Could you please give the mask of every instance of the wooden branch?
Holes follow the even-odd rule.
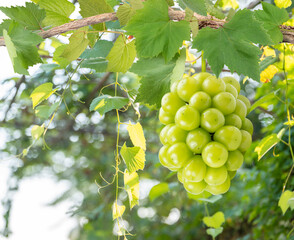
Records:
[[[87,26],[105,22],[113,21],[118,19],[115,12],[111,13],[106,13],[94,16],[73,21],[53,28],[46,31],[39,32],[38,34],[44,39],[52,37],[69,31],[74,30]],[[206,27],[210,27],[216,29],[223,26],[226,22],[225,20],[221,20],[211,16],[202,16],[196,13],[194,14],[198,21],[199,25],[199,29]],[[294,43],[294,27],[290,26],[285,26],[283,25],[279,27],[283,30],[282,31],[284,38],[284,42]],[[185,11],[177,11],[170,8],[169,11],[169,16],[171,20],[175,20],[179,21],[185,19]],[[5,46],[5,42],[3,37],[0,37],[0,46]]]

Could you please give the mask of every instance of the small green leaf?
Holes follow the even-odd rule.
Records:
[[[53,84],[51,83],[45,83],[41,85],[34,89],[35,90],[31,93],[30,98],[32,98],[33,108],[46,99],[47,99],[57,90],[53,90]]]
[[[250,112],[254,110],[256,108],[267,102],[268,102],[275,98],[276,95],[279,90],[277,90],[277,91],[269,93],[270,94],[267,94],[259,99],[251,106],[250,111]]]
[[[117,39],[109,53],[107,57],[106,58],[109,62],[108,64],[107,71],[114,72],[121,72],[125,73],[131,66],[133,63],[136,56],[135,41],[130,41],[132,42],[127,43],[125,37],[121,35],[117,38]]]
[[[72,61],[77,59],[84,51],[87,47],[89,43],[89,41],[87,38],[86,29],[87,31],[88,27],[85,27],[84,30],[82,29],[77,30],[75,33],[73,33],[69,39],[69,44],[67,44],[63,51],[63,52],[59,57],[65,58],[66,59],[71,62]]]
[[[114,203],[113,208],[113,220],[114,220],[122,216],[124,212],[126,207],[123,205],[119,205],[116,203]]]
[[[135,172],[129,174],[128,170],[125,170],[124,175],[124,185],[126,190],[128,194],[130,206],[131,210],[134,206],[139,204],[139,177],[137,173]]]
[[[101,14],[104,13],[108,13],[113,12],[113,10],[111,6],[109,5],[107,1],[103,0],[79,0],[80,8],[81,9],[80,12],[81,16],[85,18],[88,17]],[[104,30],[105,28],[105,23],[98,23],[100,24],[96,24],[92,27],[97,30]]]
[[[121,4],[117,11],[117,16],[121,26],[123,26],[127,24],[130,19],[135,13],[136,10],[132,8],[129,4],[123,4],[122,6]]]
[[[61,25],[70,21],[69,17],[73,12],[75,9],[75,5],[70,2],[66,0],[39,0],[38,5],[46,11],[46,16],[43,22],[46,26],[52,26],[52,27]]]
[[[112,47],[113,47],[113,43],[110,41],[104,40],[101,40],[97,41],[92,49],[87,49],[81,54],[80,58],[85,59],[90,59],[103,58],[105,59],[109,53]]]
[[[208,231],[206,231],[208,235],[210,235],[214,238],[215,238],[220,234],[222,233],[223,229],[224,228],[220,227],[218,228],[210,228],[206,230]]]
[[[272,134],[262,139],[256,147],[255,149],[255,153],[256,151],[258,155],[258,160],[259,160],[273,147],[278,143],[279,143],[281,139],[279,138],[278,138],[277,134]]]
[[[198,200],[200,200],[204,202],[213,203],[217,202],[219,200],[224,196],[221,195],[215,195],[209,198],[198,198]]]
[[[261,22],[264,28],[266,29],[274,44],[277,44],[283,40],[283,36],[281,32],[279,27],[282,23],[287,21],[289,18],[287,11],[284,9],[280,9],[277,7],[271,4],[264,2],[262,2],[263,10],[260,10],[254,11],[254,15],[257,20]]]
[[[31,135],[33,139],[34,140],[38,140],[44,132],[44,126],[42,126],[34,125],[31,130]]]
[[[37,47],[36,46],[44,40],[38,35],[30,31],[26,30],[16,22],[11,22],[8,30],[4,29],[3,34],[6,46],[15,71],[17,73],[24,74],[28,74],[27,70],[29,66],[33,66],[34,64],[42,62],[39,56]]]
[[[186,52],[186,49],[184,48],[180,51],[180,55],[176,61],[176,64],[172,72],[171,79],[171,83],[175,82],[176,81],[181,80],[185,71]]]
[[[140,123],[138,122],[135,124],[133,124],[129,123],[127,127],[128,132],[132,142],[134,146],[138,146],[139,147],[145,151],[146,149],[146,141],[144,135],[143,129]]]
[[[288,190],[284,191],[286,192],[283,192],[279,200],[278,206],[282,209],[283,214],[285,214],[285,213],[289,207],[290,206],[288,201],[292,198],[294,197],[294,192],[292,192]],[[292,206],[292,201],[291,204]]]
[[[126,105],[130,101],[126,98],[120,97],[114,97],[107,95],[102,95],[104,96],[100,96],[94,99],[90,105],[90,111],[97,111],[102,115],[114,109],[119,109]]]
[[[55,52],[53,54],[53,60],[59,64],[61,68],[65,68],[69,63],[70,65],[70,61],[68,59],[61,57],[61,56],[66,48],[67,48],[67,46],[65,43],[64,45],[60,45],[60,46],[56,48]]]
[[[186,6],[187,7],[201,15],[206,16],[207,16],[207,13],[206,4],[205,0],[182,0],[182,1]]]
[[[14,20],[24,26],[26,29],[31,30],[40,30],[41,28],[41,23],[45,16],[46,15],[45,10],[39,8],[36,4],[32,3],[26,2],[26,6],[18,6],[9,8],[7,7],[0,7],[0,10],[11,19]]]
[[[120,154],[126,164],[128,171],[131,173],[138,170],[143,170],[145,165],[145,152],[139,147],[127,147],[125,142],[123,146],[121,149]]]
[[[88,68],[93,69],[97,72],[105,72],[107,68],[108,62],[105,58],[95,58],[91,59],[87,59],[82,62],[80,66],[82,68]]]
[[[221,227],[221,225],[225,222],[225,218],[224,213],[219,211],[220,212],[215,213],[213,216],[209,217],[204,217],[203,220],[204,223],[207,227],[216,228],[216,229]]]
[[[183,40],[190,40],[190,32],[189,23],[186,21],[179,21],[177,22],[170,20],[168,13],[168,5],[165,0],[150,0],[144,3],[144,8],[137,10],[135,15],[130,20],[125,28],[128,34],[136,36],[136,47],[138,54],[139,58],[144,58],[155,57],[162,53],[163,56],[166,62],[170,61],[175,55],[178,51],[179,47],[182,46]]]
[[[44,105],[37,106],[35,110],[35,113],[37,117],[43,119],[47,119],[51,116],[58,106],[59,105],[58,103],[54,103],[54,104],[50,106]]]
[[[150,189],[149,197],[151,201],[155,200],[155,199],[168,192],[169,192],[169,187],[168,183],[164,182],[160,183],[152,187],[151,191]]]

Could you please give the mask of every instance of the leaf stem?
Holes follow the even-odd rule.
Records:
[[[204,57],[204,53],[202,50],[202,54],[201,57],[202,55],[201,62],[201,70],[202,72],[206,72],[206,61]]]

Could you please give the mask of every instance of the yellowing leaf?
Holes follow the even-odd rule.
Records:
[[[219,211],[220,212],[215,213],[213,216],[209,217],[204,217],[203,220],[204,224],[208,227],[217,228],[222,227],[220,226],[224,223],[225,219],[224,213]]]
[[[124,212],[126,207],[123,205],[117,205],[117,203],[114,203],[113,206],[113,220],[118,218],[122,216]]]
[[[31,130],[31,135],[34,141],[35,140],[36,140],[40,138],[44,131],[44,126],[42,126],[34,125]]]
[[[262,139],[256,147],[254,151],[257,152],[258,156],[258,160],[259,160],[273,147],[278,143],[279,143],[281,139],[276,135],[278,134],[272,134]]]
[[[32,98],[33,108],[46,99],[47,99],[57,90],[53,90],[53,84],[51,83],[45,83],[41,85],[34,89],[35,90],[31,93],[30,98]]]
[[[292,2],[291,0],[274,0],[276,6],[280,8],[286,8],[290,6],[291,6]]]
[[[223,8],[224,10],[230,8],[237,9],[239,6],[238,2],[235,0],[222,0],[219,2],[219,6]]]
[[[285,213],[289,207],[290,206],[288,202],[290,199],[294,197],[294,192],[292,192],[288,190],[284,191],[286,192],[283,192],[279,200],[278,206],[282,209],[283,214],[285,214]]]
[[[138,146],[139,147],[145,151],[146,149],[146,141],[144,135],[143,129],[140,123],[138,122],[135,124],[133,124],[129,123],[127,127],[128,132],[132,142],[134,146]]]
[[[145,152],[139,147],[127,147],[125,142],[123,146],[121,149],[120,153],[122,157],[126,164],[128,171],[131,173],[140,169],[143,170],[145,165]]]
[[[139,204],[139,177],[137,173],[135,172],[134,172],[130,174],[127,169],[126,171],[125,169],[124,176],[124,185],[126,190],[128,194],[130,206],[131,210],[134,206]]]
[[[276,67],[277,66],[271,65],[269,66],[264,70],[260,73],[260,81],[264,83],[266,83],[270,82],[270,81],[275,75],[278,72],[278,68]]]
[[[276,55],[275,50],[269,47],[270,46],[265,46],[263,49],[263,55],[267,57],[268,56],[276,57]]]

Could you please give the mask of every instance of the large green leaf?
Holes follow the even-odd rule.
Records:
[[[120,151],[120,155],[121,155],[126,165],[129,172],[132,173],[138,170],[143,170],[145,165],[145,152],[139,147],[127,147],[125,142],[124,144]]]
[[[70,2],[66,0],[40,0],[38,3],[41,8],[45,9],[46,13],[46,16],[43,22],[46,26],[52,26],[52,27],[61,25],[70,21],[69,17],[75,9],[75,5]]]
[[[156,105],[157,108],[159,108],[161,104],[161,99],[164,94],[168,92],[170,87],[171,79],[178,80],[183,70],[182,65],[182,58],[175,57],[171,62],[165,63],[163,57],[156,57],[158,58],[146,59],[141,59],[133,65],[130,71],[135,73],[142,77],[140,81],[141,83],[136,101],[145,103],[151,105]]]
[[[90,111],[97,111],[102,115],[114,109],[119,109],[126,105],[129,101],[127,98],[119,97],[114,97],[107,95],[102,95],[104,96],[100,96],[94,99],[90,105]]]
[[[235,71],[240,74],[243,74],[259,81],[260,76],[259,67],[259,57],[260,51],[258,47],[253,45],[252,43],[268,44],[272,42],[268,35],[261,25],[261,23],[255,19],[251,11],[245,9],[237,12],[233,17],[230,22],[226,23],[222,28],[217,29],[205,28],[200,30],[193,43],[193,47],[198,49],[204,51],[204,56],[208,61],[213,71],[218,76],[226,64],[232,73]]]
[[[26,6],[20,6],[8,8],[9,7],[0,7],[0,10],[6,15],[13,20],[14,20],[25,27],[26,28],[30,30],[40,30],[41,28],[41,23],[45,17],[46,13],[45,14],[45,10],[39,8],[37,4],[26,2]]]
[[[134,35],[136,38],[136,47],[139,57],[145,57],[145,58],[158,56],[161,52],[164,57],[166,62],[170,61],[174,56],[177,52],[179,48],[182,44],[183,40],[190,40],[190,32],[189,23],[186,21],[182,21],[174,22],[169,19],[168,10],[168,5],[165,0],[150,0],[144,3],[144,8],[137,10],[135,15],[130,20],[125,28],[130,35]]]
[[[285,9],[281,9],[271,4],[264,2],[262,2],[263,10],[254,11],[254,14],[257,20],[259,20],[267,31],[271,38],[274,44],[277,44],[283,40],[283,36],[279,28],[279,27],[282,23],[287,21],[289,18],[287,11]]]
[[[125,73],[131,66],[133,63],[136,56],[135,41],[132,41],[128,43],[124,36],[120,35],[115,42],[112,48],[106,58],[109,62],[108,64],[107,71],[114,72],[121,72]]]
[[[30,31],[26,30],[16,22],[11,22],[10,26],[8,31],[4,29],[3,34],[6,46],[14,68],[14,72],[22,74],[28,74],[27,70],[29,66],[33,66],[34,64],[42,62],[39,56],[37,46],[43,39],[38,35]]]
[[[80,8],[80,13],[83,18],[88,17],[104,13],[108,13],[113,12],[113,10],[106,0],[79,0]],[[95,24],[93,27],[97,30],[104,30],[105,28],[105,23],[98,23],[100,24]]]

